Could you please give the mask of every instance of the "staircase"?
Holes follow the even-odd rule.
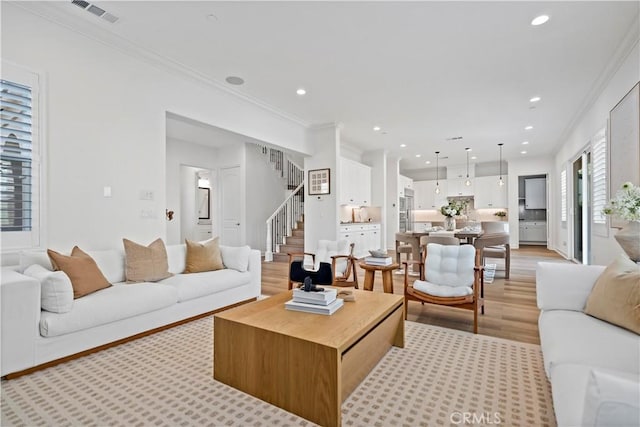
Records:
[[[279,245],[279,252],[274,252],[271,259],[276,262],[288,262],[289,259],[287,253],[304,253],[304,220],[296,222],[296,227],[291,232],[291,236],[284,236],[284,244]]]
[[[263,145],[254,144],[267,162],[271,165],[273,170],[283,179],[286,189],[291,190],[291,192],[278,208],[266,221],[266,240],[265,261],[288,261],[287,252],[304,252],[304,170],[288,158],[285,153],[280,150]]]

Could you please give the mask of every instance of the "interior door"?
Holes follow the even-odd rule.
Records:
[[[222,223],[221,244],[229,246],[239,246],[242,244],[241,240],[241,182],[240,167],[225,168],[221,170],[221,180],[220,184],[221,198],[221,211]]]
[[[572,166],[573,180],[573,204],[574,208],[572,217],[573,223],[573,256],[574,260],[583,264],[588,264],[590,259],[590,238],[591,210],[589,198],[591,181],[590,173],[591,171],[591,153],[586,151],[574,161]]]

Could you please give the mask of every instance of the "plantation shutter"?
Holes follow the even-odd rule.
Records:
[[[592,194],[593,224],[606,224],[606,217],[603,211],[607,202],[607,172],[606,167],[607,161],[606,154],[607,150],[606,145],[605,129],[601,129],[592,139],[592,153],[593,157],[592,162]]]
[[[566,223],[567,219],[567,174],[566,170],[562,170],[560,178],[561,188],[561,221]]]
[[[32,128],[32,92],[30,87],[5,80],[0,80],[0,100],[1,140],[0,163],[2,174],[0,181],[0,201],[1,231],[30,231],[32,227],[32,168],[33,160],[32,153],[33,149]]]

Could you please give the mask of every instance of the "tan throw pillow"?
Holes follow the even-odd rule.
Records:
[[[147,246],[141,245],[125,238],[123,241],[125,252],[125,275],[127,283],[150,282],[156,282],[174,275],[168,271],[168,261],[166,248],[162,239],[158,238]]]
[[[47,250],[48,255],[55,270],[64,272],[70,279],[73,289],[74,299],[76,299],[99,290],[112,286],[99,269],[95,261],[91,257],[76,246],[72,250],[70,257],[51,250]]]
[[[584,313],[640,334],[640,267],[625,256],[621,256],[608,266],[598,279],[587,301]]]
[[[186,267],[184,273],[192,273],[219,270],[224,268],[224,267],[219,246],[219,237],[202,243],[190,241],[191,240],[186,239]]]

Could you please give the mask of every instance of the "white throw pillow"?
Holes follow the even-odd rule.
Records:
[[[248,270],[251,248],[248,246],[236,247],[232,247],[220,245],[221,255],[224,266],[227,268],[236,270],[240,272],[245,272]]]
[[[24,274],[40,281],[41,285],[41,309],[56,313],[65,313],[72,310],[74,298],[73,289],[71,281],[67,275],[62,271],[51,271],[37,264],[35,264],[25,269]]]
[[[636,426],[640,426],[640,379],[638,375],[608,372],[592,370],[589,376],[586,392],[582,426],[605,426],[609,427]]]

